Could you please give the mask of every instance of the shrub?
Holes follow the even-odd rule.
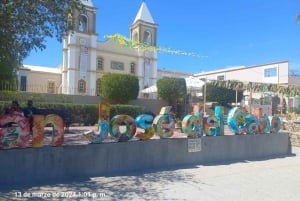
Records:
[[[81,104],[59,103],[49,103],[37,102],[39,103],[34,103],[34,107],[38,108],[41,114],[45,113],[46,114],[56,114],[64,118],[65,122],[82,124],[86,126],[91,125],[95,125],[98,121],[98,104]],[[140,114],[145,113],[145,108],[140,106],[128,105],[111,105],[110,112],[110,118],[118,114],[124,114],[132,116],[134,118]],[[0,115],[4,115],[4,109],[10,105],[12,101],[0,101]],[[26,102],[20,102],[20,106],[23,108],[26,107]]]

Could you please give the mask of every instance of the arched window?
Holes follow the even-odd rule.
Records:
[[[78,30],[80,31],[87,32],[88,31],[87,28],[87,17],[84,15],[80,15],[79,20]]]
[[[130,73],[134,74],[135,72],[135,63],[131,63],[130,66]]]
[[[96,81],[96,95],[99,96],[101,95],[101,80],[99,77]]]
[[[133,39],[132,37],[133,41],[138,41],[138,33],[136,31],[133,35]]]
[[[78,83],[78,92],[81,93],[85,93],[86,91],[86,81],[84,80],[79,80]]]
[[[151,35],[152,34],[148,31],[146,31],[144,32],[143,43],[150,45],[152,44]]]

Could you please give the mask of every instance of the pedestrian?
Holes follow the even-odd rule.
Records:
[[[23,115],[23,113],[22,109],[19,105],[18,101],[14,100],[9,107],[10,108],[6,108],[5,110],[5,114],[10,115]]]

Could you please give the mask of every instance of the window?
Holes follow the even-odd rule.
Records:
[[[277,77],[277,67],[272,67],[274,68],[268,68],[264,69],[264,77]]]
[[[139,41],[138,33],[136,32],[134,32],[132,39],[132,44],[131,45],[132,47],[136,47],[138,45]]]
[[[225,76],[223,75],[219,75],[221,76],[217,76],[217,80],[225,80]]]
[[[96,95],[99,96],[101,95],[101,80],[99,77],[96,81]]]
[[[151,40],[151,33],[149,31],[145,31],[144,34],[143,43],[150,45],[151,45],[152,41]]]
[[[83,93],[87,92],[86,91],[86,82],[83,80],[79,80],[78,83],[78,92]]]
[[[103,70],[103,58],[97,58],[97,69],[99,70]]]
[[[111,69],[120,70],[124,70],[124,63],[112,61],[111,64]]]
[[[143,98],[149,98],[149,93],[143,93]]]
[[[54,94],[55,92],[55,82],[53,81],[48,81],[47,89],[47,93]]]
[[[135,72],[135,63],[131,63],[130,66],[130,73],[134,74]]]
[[[87,17],[83,15],[80,15],[79,20],[78,30],[80,31],[87,32]]]
[[[138,34],[135,32],[133,35],[133,41],[136,41],[134,42],[138,41]]]
[[[27,77],[25,76],[21,76],[20,81],[20,91],[27,91]]]

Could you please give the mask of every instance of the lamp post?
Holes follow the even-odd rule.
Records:
[[[205,78],[200,78],[200,80],[204,82],[204,86],[203,101],[203,111],[205,117],[206,114],[206,89],[207,79]]]

